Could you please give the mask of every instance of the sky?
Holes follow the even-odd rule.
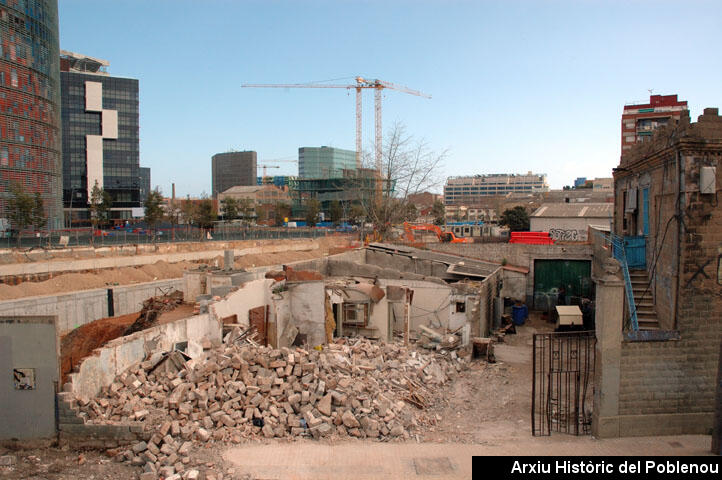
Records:
[[[211,192],[211,155],[231,150],[256,150],[259,164],[279,165],[267,174],[297,175],[298,147],[322,146],[355,149],[355,92],[342,89],[314,89],[240,88],[243,83],[276,84],[319,82],[350,85],[356,75],[384,80],[430,94],[431,99],[385,89],[382,103],[384,132],[396,122],[436,152],[448,151],[441,176],[499,173],[546,173],[552,189],[572,184],[576,177],[609,177],[620,156],[621,114],[625,103],[648,101],[651,94],[675,94],[688,102],[693,120],[707,107],[722,107],[722,56],[719,51],[722,10],[719,1],[613,0],[586,1],[338,0],[194,0],[59,0],[60,48],[110,61],[109,74],[140,80],[140,164],[152,168],[152,184],[169,196],[173,182],[179,197]],[[373,94],[366,92],[363,105],[364,148],[371,148],[373,137]]]

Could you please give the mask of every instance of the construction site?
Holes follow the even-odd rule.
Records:
[[[365,245],[346,235],[316,239],[254,242],[222,242],[2,252],[0,271],[0,338],[11,340],[4,349],[3,364],[14,365],[14,384],[3,391],[1,467],[4,478],[127,478],[156,479],[287,478],[291,465],[260,460],[259,446],[266,452],[303,451],[310,465],[334,449],[377,449],[376,445],[407,450],[403,465],[380,467],[356,478],[379,478],[386,475],[462,477],[472,466],[454,453],[434,454],[432,445],[466,445],[472,451],[494,453],[572,451],[579,442],[589,442],[596,427],[594,391],[600,380],[594,371],[594,332],[574,333],[574,346],[552,337],[557,329],[528,270],[543,261],[592,262],[594,244],[544,245],[430,243],[421,248],[397,244],[373,243]],[[546,392],[547,376],[539,375],[549,351],[572,348],[576,383],[563,382]],[[677,436],[671,441],[646,438],[656,453],[703,452],[708,435]],[[605,444],[610,453],[627,447],[629,439],[617,438]],[[297,478],[333,478],[331,474],[311,469]],[[343,471],[338,459],[329,459],[333,472]],[[568,400],[548,407],[549,397]],[[597,303],[597,313],[612,306]],[[673,429],[669,434],[692,433]]]

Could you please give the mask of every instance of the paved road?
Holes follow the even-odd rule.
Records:
[[[493,439],[477,444],[384,443],[364,441],[349,441],[341,443],[321,443],[307,440],[290,443],[276,443],[249,445],[230,448],[224,454],[224,458],[234,466],[237,474],[249,474],[258,479],[320,480],[357,479],[367,480],[378,479],[471,479],[471,455],[710,455],[711,436],[688,436],[643,437],[597,440],[587,437],[575,437],[558,434],[550,437],[527,437],[512,441]]]

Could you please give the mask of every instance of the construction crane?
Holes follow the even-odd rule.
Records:
[[[277,166],[266,164],[259,164],[258,163],[257,168],[262,168],[263,170],[263,178],[267,177],[267,168],[280,168],[280,166],[275,165]]]
[[[242,88],[338,88],[350,90],[356,89],[356,161],[357,167],[361,167],[362,135],[362,89],[374,89],[375,97],[375,165],[379,175],[381,175],[382,165],[382,92],[385,88],[430,99],[431,96],[422,92],[388,82],[376,79],[370,80],[357,76],[355,84],[347,85],[311,83],[303,84],[243,84]]]

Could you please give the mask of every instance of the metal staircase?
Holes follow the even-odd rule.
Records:
[[[612,253],[614,258],[619,261],[623,272],[625,287],[625,292],[630,315],[625,330],[639,331],[638,313],[635,301],[633,285],[628,265],[625,251],[623,238],[610,232],[608,239],[612,247]]]

